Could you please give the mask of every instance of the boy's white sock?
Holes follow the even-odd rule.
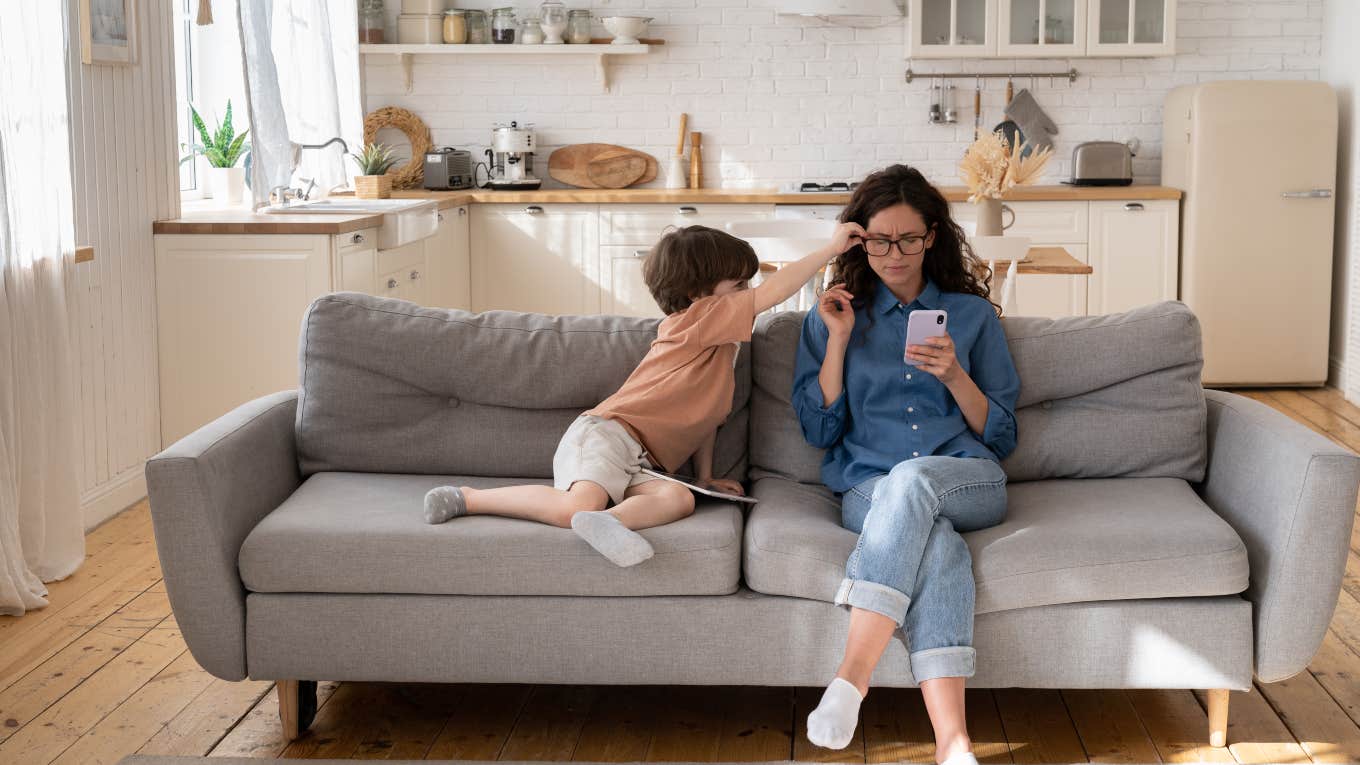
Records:
[[[942,765],[978,765],[978,762],[973,752],[965,752],[957,753],[948,758]]]
[[[810,742],[820,747],[837,750],[846,748],[854,736],[862,697],[853,684],[837,676],[828,686],[817,708],[810,713],[807,722],[807,737]]]
[[[607,511],[583,511],[572,515],[571,528],[592,547],[618,566],[627,567],[639,564],[651,558],[655,552],[649,542],[639,534],[623,525],[613,514]]]

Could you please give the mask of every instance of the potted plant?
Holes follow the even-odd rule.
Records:
[[[1031,184],[1036,180],[1051,155],[1050,146],[1035,152],[1030,145],[1016,140],[1012,146],[1000,132],[982,133],[967,150],[959,168],[961,177],[970,193],[967,201],[978,204],[976,236],[999,236],[1003,232],[1001,196],[1013,186]]]
[[[354,178],[355,196],[359,198],[372,199],[389,198],[392,188],[392,177],[386,173],[398,161],[392,148],[380,143],[370,143],[364,145],[361,152],[348,154],[359,167],[361,174]]]
[[[245,179],[245,170],[237,165],[243,158],[248,158],[251,145],[245,141],[249,130],[236,134],[232,122],[232,105],[228,99],[223,120],[218,124],[214,132],[209,133],[203,120],[195,108],[191,106],[192,121],[202,144],[193,144],[187,147],[189,153],[181,159],[181,164],[199,154],[209,161],[208,188],[210,196],[227,206],[241,204]]]

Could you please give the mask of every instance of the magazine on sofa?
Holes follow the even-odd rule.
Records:
[[[641,472],[666,480],[682,484],[694,491],[704,495],[736,502],[751,504],[755,504],[759,501],[750,497],[721,492],[700,487],[695,482],[695,478],[667,473],[641,467]]]

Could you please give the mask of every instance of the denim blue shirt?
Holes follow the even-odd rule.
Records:
[[[1020,384],[1001,324],[990,302],[971,294],[942,292],[928,279],[922,293],[906,307],[881,283],[872,302],[856,309],[854,332],[846,352],[843,393],[826,407],[818,379],[829,331],[815,309],[804,320],[797,357],[792,400],[807,442],[827,450],[822,467],[823,483],[840,493],[909,459],[924,456],[980,457],[1000,461],[1016,447],[1016,425],[1014,410]],[[936,377],[904,362],[908,314],[916,309],[942,309],[948,312],[947,329],[954,343],[960,367],[971,377],[988,400],[988,413],[982,434],[972,432],[951,393]]]

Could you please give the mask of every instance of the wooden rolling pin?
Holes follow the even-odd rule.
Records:
[[[696,131],[690,134],[691,153],[690,158],[690,188],[695,189],[702,188],[701,156],[701,133]]]

